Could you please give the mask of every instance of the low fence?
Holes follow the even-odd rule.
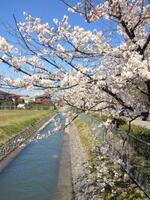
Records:
[[[121,132],[117,132],[113,129],[112,133],[108,133],[104,125],[99,121],[95,118],[91,116],[83,114],[81,114],[81,118],[84,122],[88,123],[92,133],[98,138],[101,143],[105,142],[109,144],[111,152],[114,156],[119,156],[119,157],[122,161],[122,166],[126,171],[129,175],[150,198],[150,143],[147,143],[131,135]]]
[[[0,144],[0,161],[4,159],[6,157],[13,151],[16,149],[22,144],[26,141],[33,136],[33,135],[42,125],[48,121],[51,117],[49,114],[48,116],[47,116],[35,124],[35,125],[28,128],[23,131],[20,132],[16,135],[2,144]]]

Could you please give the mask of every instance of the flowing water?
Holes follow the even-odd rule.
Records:
[[[60,130],[46,139],[40,140],[35,143],[32,143],[26,146],[15,158],[0,174],[0,200],[55,200],[57,195],[57,190],[56,192],[59,166],[59,162],[61,151],[63,140],[63,130]],[[51,121],[44,129],[40,131],[40,134],[44,134],[53,129],[55,124]],[[57,113],[56,119],[63,120],[61,115]]]

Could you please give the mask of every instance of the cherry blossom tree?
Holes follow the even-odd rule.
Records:
[[[129,110],[134,110],[134,114],[139,114],[142,110],[149,109],[150,97],[149,63],[150,37],[149,31],[150,31],[149,23],[150,21],[150,8],[149,1],[139,0],[132,1],[122,0],[115,1],[111,0],[106,1],[103,3],[97,3],[93,1],[87,0],[83,0],[72,6],[65,1],[63,1],[69,8],[68,10],[74,13],[78,13],[84,16],[87,22],[91,23],[92,22],[103,19],[112,20],[116,25],[116,33],[120,35],[122,39],[121,43],[116,47],[113,48],[105,54],[106,57],[104,61],[107,68],[107,78],[105,82],[108,86],[103,89],[106,92],[116,100],[121,105]],[[124,103],[128,101],[129,102],[128,106]],[[110,36],[112,33],[110,29],[110,31]]]
[[[0,61],[7,66],[11,67],[16,71],[24,74],[22,78],[12,79],[1,76],[1,86],[24,87],[29,89],[35,87],[39,88],[50,89],[52,93],[62,99],[65,105],[72,110],[80,112],[93,111],[103,111],[108,114],[117,115],[122,108],[126,110],[131,119],[135,118],[142,112],[149,109],[150,99],[150,68],[149,64],[150,36],[149,32],[150,6],[148,1],[140,0],[129,1],[125,0],[110,0],[103,3],[97,4],[89,0],[83,0],[74,6],[69,5],[67,1],[63,1],[69,6],[69,11],[79,13],[85,17],[86,21],[90,23],[104,18],[108,20],[112,20],[116,28],[115,32],[111,32],[106,36],[104,32],[95,30],[91,31],[87,31],[83,28],[76,26],[72,27],[68,22],[68,17],[65,15],[61,22],[56,19],[52,20],[54,25],[51,28],[48,23],[42,23],[39,18],[34,18],[30,15],[24,13],[26,19],[22,22],[18,22],[14,15],[14,19],[16,26],[16,31],[15,35],[19,41],[18,47],[8,43],[3,37],[0,37]],[[111,38],[112,34],[121,38],[121,42],[117,46],[112,44],[108,37]],[[74,117],[78,116],[75,112]]]

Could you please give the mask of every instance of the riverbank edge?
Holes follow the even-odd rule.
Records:
[[[55,116],[57,114],[55,113],[52,115],[50,114],[45,117],[37,122],[36,124],[31,127],[26,128],[25,130],[20,133],[17,134],[24,134],[27,130],[31,129],[33,130],[30,136],[23,141],[23,142],[18,144],[16,148],[15,148],[1,159],[0,162],[0,173],[4,170],[5,166],[6,168],[7,166],[21,151],[28,145],[27,141],[34,136],[34,134],[38,133],[39,132],[45,128]],[[10,139],[13,140],[13,138]],[[23,145],[20,144],[25,144]]]
[[[72,198],[72,179],[71,162],[70,147],[69,136],[68,132],[65,131],[63,137],[63,141],[61,153],[59,164],[58,180],[57,185],[56,196],[56,200],[71,200]]]
[[[95,181],[91,175],[90,173],[89,166],[86,156],[83,150],[83,149],[78,133],[78,131],[75,124],[73,123],[68,126],[67,131],[69,138],[70,153],[71,161],[72,182],[72,199],[69,200],[88,200],[88,199],[92,200],[99,199],[99,200],[102,198],[97,198],[97,196],[96,195],[92,195],[94,190],[95,190]]]

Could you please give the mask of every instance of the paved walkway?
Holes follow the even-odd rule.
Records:
[[[63,144],[61,157],[60,164],[59,174],[58,178],[57,193],[57,200],[71,200],[72,198],[72,179],[71,168],[70,151],[69,142],[69,138],[67,133],[64,134],[64,139]]]
[[[150,129],[150,120],[146,121],[142,121],[141,118],[138,118],[132,122],[132,124],[142,126],[142,127]]]

